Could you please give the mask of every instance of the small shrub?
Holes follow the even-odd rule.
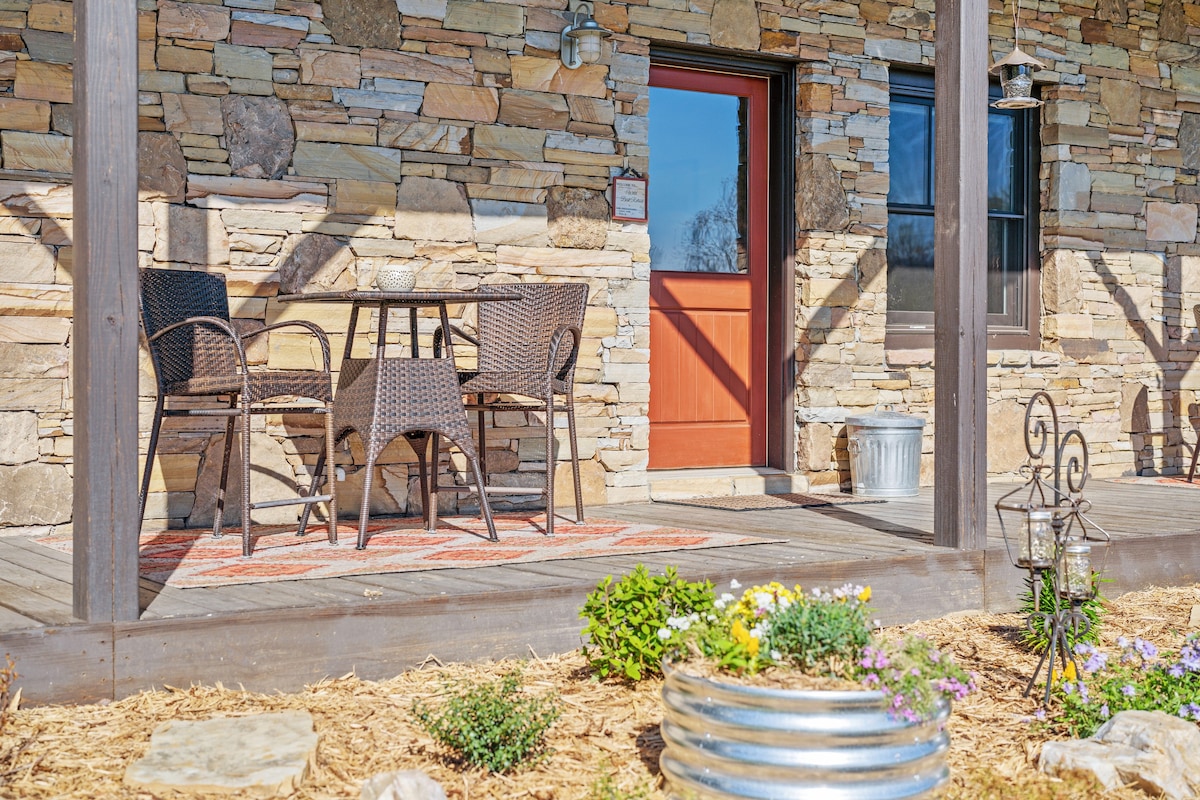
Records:
[[[1090,644],[1082,643],[1074,647],[1082,674],[1078,681],[1064,680],[1054,688],[1062,702],[1062,711],[1056,720],[1074,737],[1088,737],[1114,714],[1126,710],[1158,710],[1200,723],[1200,634],[1192,634],[1176,654],[1160,654],[1153,644],[1140,638],[1129,640],[1123,637],[1117,640],[1121,651],[1116,660]]]
[[[607,576],[586,599],[580,614],[588,622],[582,633],[590,641],[591,647],[585,645],[584,653],[592,669],[602,678],[616,675],[632,681],[661,673],[661,663],[668,645],[658,633],[673,619],[712,612],[714,598],[711,582],[689,582],[677,577],[674,567],[668,567],[663,575],[650,575],[643,564],[638,564],[633,571],[614,583],[613,576]]]
[[[561,713],[554,696],[534,697],[523,693],[521,672],[513,671],[496,680],[458,687],[458,692],[435,709],[418,700],[414,701],[412,711],[421,725],[436,741],[452,750],[467,764],[484,767],[495,773],[508,772],[519,766],[535,763],[546,755],[545,734]]]
[[[1080,643],[1095,645],[1099,642],[1099,632],[1105,607],[1105,598],[1099,593],[1100,573],[1093,572],[1093,585],[1097,591],[1092,598],[1081,603],[1080,609],[1091,624],[1086,631],[1081,632],[1069,627],[1066,632],[1069,646],[1073,648]],[[1035,653],[1044,653],[1049,645],[1049,636],[1044,626],[1036,625],[1032,629],[1026,626],[1021,629],[1020,637],[1022,644]],[[1040,608],[1042,612],[1052,612],[1055,606],[1055,590],[1053,582],[1048,575],[1040,583]],[[1025,578],[1026,587],[1021,597],[1021,613],[1027,616],[1035,612],[1031,578]]]
[[[588,800],[648,800],[650,795],[646,789],[640,787],[632,790],[622,790],[618,784],[615,775],[607,770],[592,784]]]
[[[857,599],[822,602],[817,598],[814,602],[794,602],[774,616],[770,628],[770,641],[772,648],[782,656],[781,660],[792,663],[806,672],[825,674],[833,677],[852,678],[855,667],[854,660],[871,641],[871,625],[867,617],[868,607]]]

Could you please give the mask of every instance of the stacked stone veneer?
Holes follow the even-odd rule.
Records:
[[[140,0],[140,265],[214,270],[227,273],[234,314],[245,329],[304,313],[328,329],[339,354],[348,322],[344,307],[284,307],[272,299],[282,288],[367,286],[388,258],[418,264],[420,286],[471,288],[482,282],[584,279],[592,288],[578,378],[585,495],[591,503],[646,499],[649,240],[644,225],[610,223],[605,193],[612,175],[626,168],[655,174],[646,139],[650,44],[686,44],[795,59],[797,80],[796,306],[798,471],[816,484],[846,480],[843,417],[885,402],[932,419],[931,351],[885,348],[889,69],[933,64],[932,2],[693,0],[595,4],[597,20],[612,32],[601,63],[567,71],[557,57],[565,0],[373,0],[184,2]],[[1021,7],[1023,43],[1046,62],[1041,157],[1041,341],[1034,349],[993,351],[989,356],[990,470],[1002,474],[1020,462],[1020,404],[1036,389],[1049,388],[1061,411],[1089,437],[1096,474],[1179,467],[1188,457],[1179,432],[1200,381],[1200,340],[1190,308],[1200,300],[1196,217],[1200,196],[1200,7],[1180,1],[1085,0],[1074,6],[1026,0]],[[71,3],[54,0],[0,0],[0,531],[29,532],[69,523],[71,456]],[[175,423],[161,446],[148,516],[199,523],[210,513],[216,427]],[[536,486],[542,467],[538,428],[522,414],[498,414],[492,481]],[[305,475],[319,442],[295,420],[265,418],[254,434],[256,456],[282,485]],[[413,456],[396,443],[379,466],[376,511],[408,509]],[[275,332],[250,355],[267,369],[312,366],[317,352],[304,336]],[[1007,51],[1012,39],[1010,8],[992,8],[993,50]],[[345,455],[344,507],[357,508],[354,450]],[[143,357],[143,432],[153,400],[148,361]]]

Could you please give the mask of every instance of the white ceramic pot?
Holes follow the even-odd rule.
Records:
[[[416,284],[416,270],[407,264],[391,263],[383,266],[378,270],[375,279],[375,287],[381,291],[405,291],[413,289]]]

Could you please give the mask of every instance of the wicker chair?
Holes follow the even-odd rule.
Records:
[[[181,270],[145,269],[139,271],[143,329],[156,375],[157,399],[141,486],[141,513],[144,517],[151,472],[163,418],[169,416],[226,417],[222,466],[213,527],[214,538],[221,536],[235,421],[241,418],[241,509],[243,556],[252,555],[251,510],[293,504],[329,503],[329,543],[337,541],[332,449],[333,445],[332,390],[329,343],[324,332],[313,323],[299,321],[278,323],[241,335],[232,327],[223,275]],[[311,413],[324,415],[326,463],[329,469],[329,494],[251,503],[250,476],[250,423],[252,414]],[[243,343],[256,336],[287,326],[304,328],[316,337],[322,349],[323,369],[302,371],[250,371]],[[227,399],[225,407],[198,407],[190,401],[185,408],[165,408],[168,397]],[[264,402],[306,397],[321,405]]]
[[[547,511],[546,534],[554,534],[554,475],[555,459],[554,414],[563,411],[567,415],[577,523],[584,519],[575,418],[573,384],[589,287],[582,283],[551,284],[499,284],[480,287],[480,292],[518,292],[524,297],[519,301],[484,303],[479,306],[478,336],[471,336],[456,328],[455,333],[478,348],[477,369],[459,372],[462,393],[476,397],[465,406],[477,413],[480,462],[486,476],[486,411],[543,411],[545,415],[545,487],[537,493],[544,495]],[[507,487],[497,493],[520,493]],[[485,395],[504,395],[489,401]]]

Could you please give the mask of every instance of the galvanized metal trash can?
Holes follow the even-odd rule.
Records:
[[[882,497],[905,497],[918,495],[922,435],[925,422],[923,418],[892,411],[882,411],[849,417],[846,421],[852,489],[854,495]]]

